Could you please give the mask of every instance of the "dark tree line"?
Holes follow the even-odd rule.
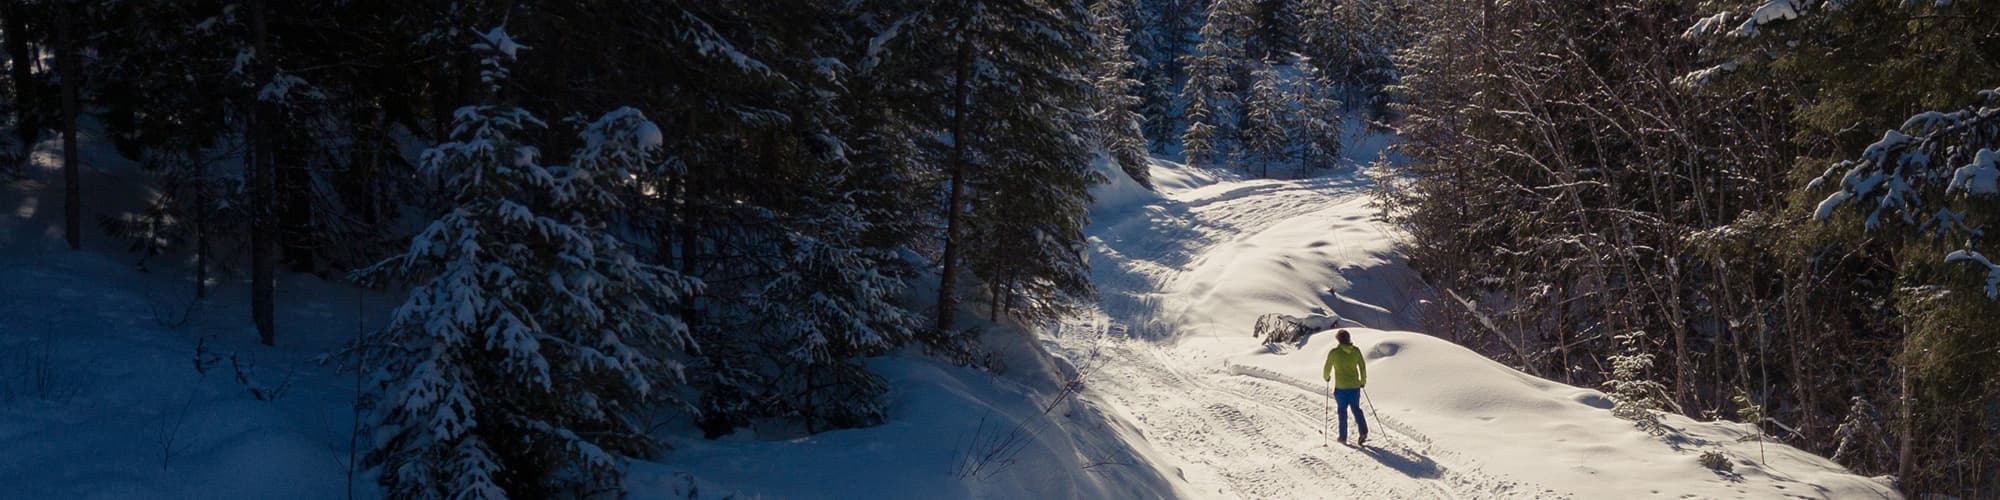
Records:
[[[1677,2],[1503,2],[1467,0],[1423,3],[1414,47],[1399,55],[1401,130],[1412,162],[1401,189],[1388,192],[1396,219],[1414,235],[1407,252],[1440,294],[1432,327],[1532,373],[1581,385],[1605,383],[1636,403],[1696,416],[1756,423],[1768,434],[1868,474],[1895,474],[1906,492],[1983,498],[2000,488],[2000,353],[1993,350],[2000,324],[1988,256],[1997,250],[1980,230],[1995,220],[1995,192],[1979,183],[1992,167],[1979,159],[1996,147],[2000,44],[1991,25],[2000,12],[1986,2],[1721,2],[1699,9]]]

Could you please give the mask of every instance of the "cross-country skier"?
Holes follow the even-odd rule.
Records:
[[[1359,433],[1358,445],[1365,444],[1368,434],[1368,427],[1360,406],[1360,391],[1366,384],[1366,369],[1362,353],[1351,341],[1349,332],[1343,329],[1336,332],[1337,346],[1329,351],[1323,370],[1323,380],[1333,381],[1333,392],[1340,424],[1338,439],[1343,444],[1347,444],[1347,427],[1348,413],[1351,408]]]

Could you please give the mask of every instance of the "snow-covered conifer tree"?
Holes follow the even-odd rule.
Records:
[[[1252,85],[1244,100],[1245,116],[1243,130],[1244,162],[1241,166],[1244,170],[1262,176],[1268,176],[1272,165],[1287,163],[1292,157],[1290,151],[1294,144],[1293,133],[1296,127],[1294,120],[1299,103],[1291,100],[1294,95],[1282,88],[1284,84],[1278,71],[1273,65],[1260,63],[1252,72]]]
[[[1141,100],[1136,109],[1144,118],[1143,131],[1155,151],[1171,151],[1178,142],[1186,124],[1181,98],[1183,86],[1188,77],[1187,59],[1199,41],[1197,37],[1204,15],[1206,2],[1202,0],[1148,0],[1131,3],[1128,41],[1133,54],[1139,58],[1139,64],[1130,75],[1143,84],[1135,91]]]
[[[453,140],[424,152],[422,171],[440,181],[451,208],[412,240],[407,251],[362,272],[366,276],[395,276],[415,284],[389,327],[365,345],[375,368],[369,379],[366,416],[377,437],[369,458],[389,495],[397,498],[547,496],[616,490],[623,457],[648,451],[654,445],[635,413],[667,397],[683,376],[672,354],[693,348],[685,326],[669,309],[699,288],[697,283],[637,257],[607,224],[623,203],[616,185],[627,181],[659,143],[658,131],[632,110],[615,111],[583,131],[584,147],[568,167],[542,165],[538,149],[519,141],[519,134],[544,122],[498,97],[510,61],[525,47],[496,27],[476,41],[488,102],[456,110]]]
[[[1188,56],[1186,65],[1190,76],[1183,90],[1188,126],[1181,138],[1185,160],[1190,164],[1209,165],[1233,159],[1239,145],[1239,103],[1237,96],[1241,86],[1241,73],[1246,55],[1243,38],[1251,25],[1247,13],[1252,0],[1218,0],[1209,7],[1206,21],[1200,29],[1201,41],[1195,54]]]
[[[1343,152],[1342,134],[1339,111],[1343,103],[1335,97],[1336,90],[1313,61],[1303,56],[1293,55],[1289,64],[1295,74],[1284,90],[1286,100],[1296,104],[1292,109],[1296,156],[1295,161],[1296,176],[1301,178],[1311,176],[1312,170],[1334,166]]]
[[[1129,76],[1136,65],[1125,42],[1130,33],[1122,16],[1130,0],[1098,0],[1091,5],[1096,42],[1092,47],[1090,58],[1090,79],[1095,92],[1095,110],[1092,116],[1094,135],[1099,146],[1105,149],[1127,175],[1142,185],[1149,185],[1149,165],[1145,138],[1141,129],[1143,118],[1134,109],[1143,101],[1133,93],[1141,84]]]

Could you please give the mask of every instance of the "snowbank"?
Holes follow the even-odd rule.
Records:
[[[1394,328],[1415,323],[1407,307],[1416,279],[1395,252],[1394,241],[1387,236],[1388,226],[1373,221],[1373,213],[1365,198],[1352,198],[1212,249],[1166,291],[1169,296],[1176,297],[1181,330],[1198,335],[1249,333],[1260,314],[1279,313],[1303,316],[1327,311],[1345,320],[1341,324]]]
[[[628,484],[635,498],[670,498],[688,475],[732,494],[786,498],[1157,498],[1182,496],[1154,465],[1159,463],[1130,425],[1106,416],[1104,409],[1089,401],[1069,401],[1044,415],[1038,403],[1047,397],[984,372],[905,357],[888,357],[872,361],[869,367],[891,381],[890,422],[876,427],[835,431],[784,441],[762,441],[739,435],[714,441],[684,440],[659,463],[637,465]]]
[[[1793,495],[1839,498],[1895,497],[1894,490],[1880,481],[1856,476],[1826,459],[1780,444],[1738,440],[1754,431],[1743,425],[1725,422],[1704,423],[1673,415],[1663,419],[1675,431],[1666,439],[1653,436],[1610,414],[1611,403],[1603,394],[1529,376],[1446,341],[1418,333],[1350,327],[1353,339],[1368,360],[1368,395],[1382,423],[1421,444],[1412,444],[1422,453],[1445,453],[1474,457],[1490,473],[1540,484],[1583,498],[1634,498],[1658,494],[1689,495],[1705,498]],[[1312,392],[1325,391],[1318,379],[1326,351],[1336,345],[1333,337],[1321,334],[1295,353],[1243,348],[1222,363],[1232,373],[1281,382]],[[1701,451],[1721,450],[1736,463],[1733,473],[1716,473],[1696,463]]]

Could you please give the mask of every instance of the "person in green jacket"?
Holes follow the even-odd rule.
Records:
[[[1336,332],[1337,346],[1329,351],[1323,370],[1323,380],[1331,381],[1334,387],[1333,395],[1340,424],[1338,440],[1346,445],[1348,413],[1352,411],[1360,434],[1356,445],[1365,444],[1368,434],[1368,427],[1360,406],[1360,389],[1366,386],[1367,374],[1363,354],[1351,341],[1349,332],[1343,329]]]

